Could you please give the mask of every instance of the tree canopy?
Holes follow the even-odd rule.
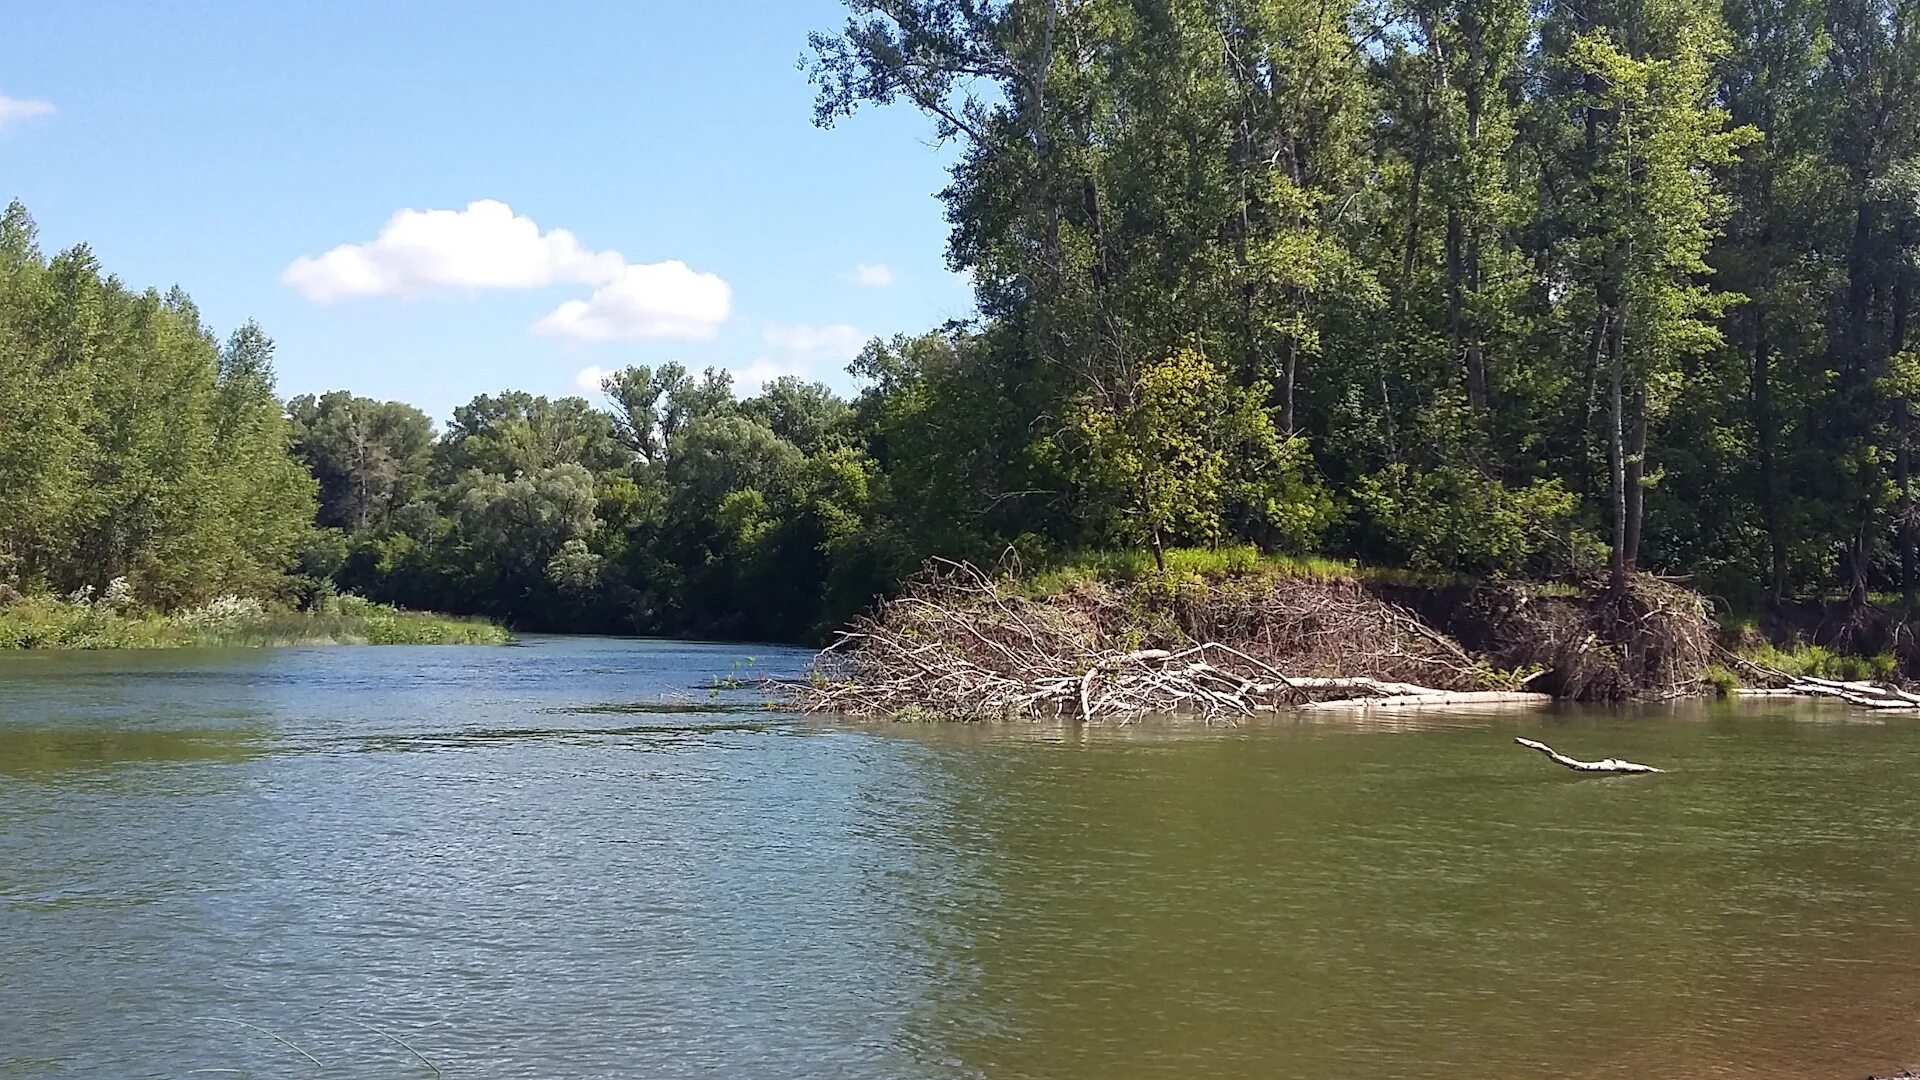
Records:
[[[250,324],[218,343],[184,292],[136,292],[106,274],[84,245],[46,258],[20,205],[0,216],[0,581],[65,592],[122,577],[161,607],[228,591],[295,598],[332,585],[411,606],[488,614],[527,627],[789,639],[818,635],[930,556],[1041,561],[1096,547],[1243,543],[1449,574],[1576,577],[1654,569],[1753,600],[1920,590],[1920,507],[1913,478],[1920,351],[1908,329],[1920,250],[1920,0],[848,0],[848,21],[812,36],[806,55],[821,126],[881,105],[917,109],[958,151],[945,192],[949,262],[977,285],[978,313],[968,321],[872,340],[852,366],[853,398],[793,377],[744,394],[725,371],[635,365],[608,376],[595,400],[488,393],[457,409],[443,432],[412,407],[339,392],[276,400],[270,339]]]

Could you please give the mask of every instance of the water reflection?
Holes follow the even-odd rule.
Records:
[[[0,724],[0,775],[17,779],[52,780],[67,771],[104,769],[119,766],[193,762],[240,763],[263,752],[261,732],[242,727],[123,730],[72,728],[27,728]]]

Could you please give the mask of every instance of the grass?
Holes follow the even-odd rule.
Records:
[[[1807,676],[1844,681],[1888,681],[1898,676],[1898,659],[1888,652],[1868,657],[1839,653],[1822,646],[1797,643],[1782,647],[1769,642],[1741,652],[1744,658],[1758,665],[1792,676]]]
[[[1170,548],[1165,551],[1168,578],[1175,582],[1261,574],[1324,580],[1351,580],[1360,574],[1355,565],[1344,560],[1265,554],[1249,545],[1214,548]],[[1084,552],[1071,556],[1059,564],[1036,572],[1023,582],[1024,591],[1035,598],[1053,595],[1090,581],[1131,582],[1155,579],[1160,574],[1150,551],[1127,549]]]
[[[406,611],[343,595],[316,613],[276,609],[249,600],[221,598],[195,609],[166,614],[46,597],[28,597],[0,609],[0,649],[65,649],[84,650],[204,647],[263,647],[341,644],[501,644],[510,639],[506,629],[482,620]]]
[[[1263,576],[1312,581],[1352,581],[1428,587],[1444,587],[1472,583],[1463,575],[1436,575],[1400,568],[1362,565],[1349,560],[1307,555],[1268,554],[1248,544],[1215,548],[1168,548],[1165,553],[1168,579],[1174,584],[1237,577]],[[1087,581],[1134,582],[1153,580],[1160,575],[1151,552],[1144,549],[1082,551],[1034,573],[1021,584],[1025,595],[1036,598],[1054,595]]]

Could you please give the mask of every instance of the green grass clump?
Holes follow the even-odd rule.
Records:
[[[406,611],[349,596],[338,597],[319,611],[295,611],[269,607],[249,598],[222,597],[192,609],[166,614],[90,601],[33,596],[0,608],[0,649],[62,649],[87,650],[204,647],[265,647],[342,644],[501,644],[510,639],[505,628],[482,620]]]
[[[1171,583],[1258,575],[1314,580],[1352,580],[1363,573],[1352,562],[1321,557],[1266,554],[1249,544],[1214,548],[1172,548],[1165,550],[1166,576]],[[1151,552],[1142,548],[1083,552],[1033,574],[1022,583],[1024,592],[1034,598],[1056,595],[1082,583],[1097,581],[1127,583],[1159,579],[1160,571]]]
[[[161,616],[145,613],[120,613],[102,605],[74,603],[47,597],[27,597],[0,610],[0,649],[103,649],[168,647],[176,643],[178,632]]]
[[[1745,651],[1744,657],[1756,664],[1792,676],[1806,676],[1842,681],[1890,681],[1898,674],[1898,659],[1890,653],[1866,656],[1839,653],[1820,645],[1794,644],[1783,648],[1767,642]]]

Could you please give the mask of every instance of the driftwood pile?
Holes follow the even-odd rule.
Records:
[[[1160,582],[1133,586],[1084,583],[1061,595],[1035,600],[968,564],[936,561],[908,583],[901,595],[857,622],[822,653],[807,677],[787,685],[794,706],[804,711],[869,716],[929,715],[952,719],[1066,718],[1090,721],[1175,713],[1228,721],[1291,708],[1339,709],[1542,702],[1546,696],[1522,692],[1412,614],[1367,595],[1356,583],[1264,578],[1169,592]]]

